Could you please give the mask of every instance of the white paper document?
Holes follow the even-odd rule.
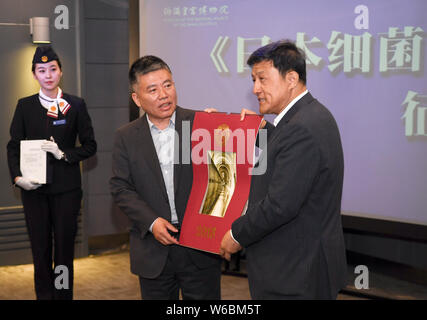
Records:
[[[22,140],[20,146],[20,169],[23,177],[28,179],[33,182],[41,184],[46,184],[47,180],[47,153],[41,149],[41,144],[47,140]]]

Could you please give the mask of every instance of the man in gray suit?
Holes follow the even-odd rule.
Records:
[[[192,163],[179,163],[190,156],[182,156],[182,138],[183,122],[191,128],[195,112],[177,106],[177,96],[170,69],[164,61],[154,56],[144,56],[133,63],[129,72],[129,78],[132,91],[132,98],[136,105],[145,111],[144,116],[118,129],[115,135],[113,154],[113,175],[110,181],[111,192],[116,203],[131,221],[130,244],[131,271],[139,276],[142,299],[178,299],[180,288],[183,299],[220,299],[221,259],[216,255],[183,247],[178,245],[178,238],[193,180]]]
[[[335,121],[330,112],[309,93],[306,87],[306,74],[305,55],[291,41],[280,41],[260,48],[253,53],[248,60],[248,65],[252,67],[253,93],[258,97],[260,114],[277,114],[273,125],[267,124],[268,133],[267,148],[261,155],[259,162],[267,161],[267,171],[262,175],[256,175],[252,177],[248,208],[246,214],[235,221],[222,240],[222,255],[229,260],[230,254],[246,247],[247,269],[251,294],[254,299],[336,299],[339,290],[345,285],[346,271],[345,248],[340,214],[344,163],[339,131]],[[242,110],[242,117],[250,111]]]

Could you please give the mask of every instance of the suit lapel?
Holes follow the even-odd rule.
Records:
[[[139,128],[139,137],[137,141],[143,141],[140,154],[141,154],[147,164],[149,168],[154,174],[156,178],[156,182],[158,183],[164,197],[168,199],[167,193],[166,189],[165,184],[161,170],[159,161],[155,147],[153,141],[147,120],[147,115],[145,114],[141,119],[141,125]],[[140,145],[140,142],[136,145]]]
[[[300,109],[306,105],[307,105],[313,101],[314,99],[310,93],[311,92],[307,92],[302,98],[295,103],[292,107],[285,115],[278,124],[277,127],[278,127],[282,126],[287,123],[297,114]]]
[[[179,109],[179,107],[176,108],[175,125],[175,134],[176,132],[174,139],[175,139],[174,144],[174,192],[176,196],[176,194],[178,187],[179,176],[181,172],[180,160],[181,158],[181,151],[182,153],[180,146],[181,142],[180,140],[182,132],[182,124],[181,113]],[[178,157],[178,159],[175,158]]]
[[[175,130],[174,155],[174,190],[176,195],[177,191],[179,187],[179,184],[183,163],[180,162],[183,161],[182,151],[183,153],[183,147],[182,143],[187,137],[183,137],[182,122],[185,121],[192,121],[185,113],[183,109],[177,106],[176,110],[175,125]],[[191,153],[191,144],[189,145]],[[191,131],[189,133],[191,136]],[[190,142],[191,143],[191,139]]]
[[[298,113],[300,109],[312,102],[314,99],[310,93],[309,91],[308,93],[295,103],[292,107],[278,123],[276,129],[285,125]],[[270,137],[269,137],[267,145],[267,151],[268,149],[268,145],[272,143],[273,143],[274,140],[279,131],[280,130],[274,130],[274,131]],[[266,155],[268,153],[263,151],[259,159],[258,158],[258,163],[260,163]]]

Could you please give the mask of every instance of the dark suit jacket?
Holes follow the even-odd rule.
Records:
[[[246,214],[235,221],[232,226],[233,237],[246,249],[248,276],[252,297],[258,299],[303,298],[309,299],[324,298],[335,298],[339,290],[344,286],[346,275],[346,258],[340,212],[343,180],[343,155],[339,132],[335,120],[328,110],[308,93],[288,111],[268,138],[267,148],[260,157],[267,161],[267,171],[262,175],[252,177],[248,209]]]
[[[161,217],[170,221],[171,213],[166,189],[157,155],[147,120],[147,115],[144,116],[120,128],[116,131],[113,153],[113,175],[110,181],[111,192],[117,205],[127,215],[131,222],[130,243],[131,271],[136,274],[146,278],[156,278],[161,272],[165,264],[170,246],[163,245],[155,239],[149,228],[156,218]],[[194,111],[176,107],[175,131],[179,134],[179,141],[175,140],[175,148],[179,148],[180,158],[180,163],[174,165],[175,206],[179,221],[182,222],[191,189],[193,177],[192,164],[182,163],[182,121],[190,122],[190,130],[194,117]],[[216,264],[220,267],[220,260],[217,256],[192,249],[186,250],[189,259],[199,267],[206,267]],[[189,141],[185,141],[190,146]]]
[[[20,140],[50,139],[51,135],[60,148],[65,154],[68,161],[61,160],[57,160],[50,154],[48,154],[49,167],[52,173],[52,183],[43,186],[31,192],[50,193],[50,194],[66,192],[81,187],[81,179],[79,162],[95,154],[97,149],[93,128],[84,100],[78,97],[64,93],[63,97],[71,106],[65,116],[60,113],[56,119],[47,116],[47,111],[41,104],[39,100],[38,94],[33,95],[19,100],[14,115],[10,128],[11,139],[7,146],[8,161],[11,178],[13,184],[15,176],[22,176],[20,169]],[[65,123],[60,125],[53,125],[58,120],[65,120]],[[76,141],[77,137],[79,138],[80,146],[76,146]]]

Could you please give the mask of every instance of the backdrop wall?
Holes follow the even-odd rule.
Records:
[[[141,0],[140,54],[155,54],[165,59],[172,69],[178,90],[179,102],[182,106],[199,109],[209,106],[225,112],[239,112],[243,107],[258,111],[258,104],[252,90],[250,71],[246,64],[247,57],[257,48],[274,40],[292,39],[306,52],[308,69],[308,87],[311,93],[330,109],[339,124],[345,156],[345,172],[342,208],[344,215],[356,216],[427,225],[427,173],[427,94],[425,68],[427,56],[425,39],[427,3],[422,0],[403,1],[399,0],[379,0],[361,5],[360,1],[350,0],[345,1],[335,0],[322,1],[310,0],[297,2],[274,0],[263,2],[247,0],[214,0],[206,1],[184,0]]]

